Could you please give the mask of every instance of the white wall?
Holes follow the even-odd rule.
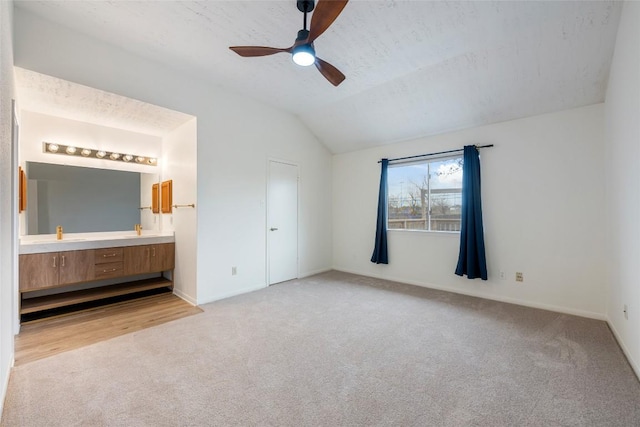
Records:
[[[265,203],[267,158],[274,157],[292,161],[300,165],[301,181],[299,250],[301,275],[329,269],[331,265],[331,181],[331,155],[296,117],[243,97],[224,89],[165,68],[160,65],[130,54],[123,49],[74,32],[17,9],[15,13],[15,62],[17,66],[197,116],[197,200],[198,231],[197,254],[197,300],[202,303],[265,286],[266,282],[265,250],[266,246],[266,218]],[[231,277],[231,266],[238,266],[238,274]]]
[[[224,101],[231,107],[225,111],[219,111],[214,114],[228,124],[213,140],[215,144],[206,144],[202,135],[208,131],[201,127],[202,115],[198,115],[198,255],[198,302],[206,301],[265,286],[266,282],[266,199],[268,158],[287,160],[299,165],[300,176],[299,195],[299,272],[302,277],[331,268],[331,155],[294,116],[230,96]],[[237,266],[238,275],[231,276],[231,266]]]
[[[640,377],[640,287],[638,277],[638,265],[640,261],[640,41],[640,2],[626,2],[623,7],[605,103],[605,142],[606,152],[604,169],[607,180],[607,195],[606,204],[608,208],[606,221],[608,234],[607,251],[609,261],[607,274],[609,294],[607,313],[610,325],[636,372]],[[628,306],[628,320],[623,314],[623,305]]]
[[[173,205],[197,204],[197,119],[194,118],[176,129],[163,138],[162,176],[160,181],[172,180],[173,198]],[[163,231],[175,231],[176,254],[174,274],[174,293],[193,304],[197,303],[197,210],[193,208],[173,208],[172,214],[161,214]]]
[[[106,169],[148,173],[159,173],[159,167],[155,166],[119,161],[52,154],[43,152],[43,141],[86,148],[120,152],[159,158],[162,152],[162,138],[155,136],[109,127],[23,110],[21,114],[20,141],[20,163],[24,168],[24,162],[28,161]]]
[[[336,269],[494,299],[604,319],[605,310],[604,235],[604,177],[602,165],[603,104],[507,122],[386,146],[334,156],[334,242],[333,261]],[[459,235],[422,232],[388,231],[390,265],[376,265],[370,262],[374,240],[380,166],[377,162],[380,158],[391,158],[459,148],[471,144],[495,144],[494,148],[481,149],[483,208],[489,281],[471,280],[454,275],[459,250]],[[515,282],[515,271],[524,272],[524,283]],[[506,272],[506,280],[500,280],[499,271]]]
[[[13,232],[15,220],[15,175],[16,166],[13,160],[12,145],[12,100],[14,96],[13,55],[12,40],[13,16],[13,3],[9,1],[0,1],[0,180],[1,184],[0,189],[0,414],[2,409],[14,353],[13,338],[14,305],[16,284],[15,280],[16,258],[14,236]]]

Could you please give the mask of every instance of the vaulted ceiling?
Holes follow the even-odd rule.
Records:
[[[331,86],[314,67],[297,67],[286,53],[256,58],[242,58],[227,48],[236,45],[291,46],[303,21],[294,1],[103,1],[15,1],[17,7],[175,69],[225,87],[297,115],[332,152],[339,153],[460,129],[603,102],[622,4],[615,1],[447,1],[351,0],[331,27],[315,41],[316,54],[342,71],[347,79],[338,87]]]

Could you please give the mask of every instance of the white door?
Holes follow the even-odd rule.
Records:
[[[298,252],[297,242],[298,228],[298,166],[274,161],[269,161],[269,168],[268,207],[267,218],[268,264],[269,285],[297,278],[298,268],[297,264]]]

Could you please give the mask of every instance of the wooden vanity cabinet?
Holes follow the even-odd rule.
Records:
[[[20,313],[24,321],[24,315],[100,300],[162,288],[173,288],[172,279],[164,276],[163,272],[174,270],[175,243],[163,243],[148,245],[29,254],[19,255],[19,285],[21,297]],[[107,284],[80,290],[65,290],[64,286],[101,280],[118,278],[125,279],[114,284]],[[61,288],[54,293],[32,296],[34,291],[43,290],[48,288]],[[162,273],[155,277],[143,279],[132,277],[127,280],[126,276],[133,276],[147,273]]]
[[[163,244],[157,244],[136,246],[124,247],[124,271],[125,275],[131,275],[142,274],[173,270],[175,266],[175,243],[165,243]]]
[[[94,279],[94,250],[79,250],[75,251],[69,251],[22,255],[19,258],[19,285],[20,291],[29,291],[95,280]]]
[[[58,265],[59,253],[43,253],[23,255],[19,255],[19,287],[20,291],[27,291],[57,286],[59,281],[59,274]]]
[[[60,252],[59,285],[64,285],[91,281],[95,279],[95,273],[94,262],[95,250],[77,250],[75,251],[70,251]]]
[[[152,245],[151,252],[151,260],[150,264],[151,272],[157,272],[171,270],[175,268],[175,243],[167,243],[165,244],[160,244]]]
[[[132,246],[123,248],[124,250],[123,256],[124,262],[124,274],[128,276],[147,273],[149,271],[150,259],[150,247],[153,245],[141,245],[139,246]]]

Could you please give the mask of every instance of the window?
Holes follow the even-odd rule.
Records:
[[[388,229],[398,229],[459,232],[461,223],[462,169],[463,160],[462,156],[455,156],[394,165],[390,165],[388,171]]]

